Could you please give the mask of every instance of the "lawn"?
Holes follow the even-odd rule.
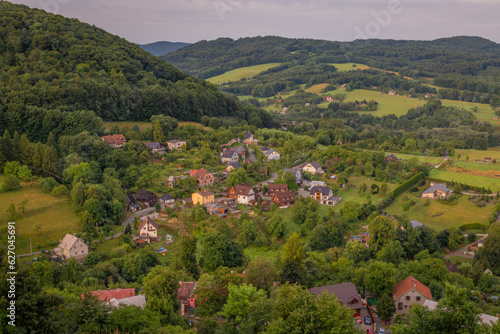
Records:
[[[482,160],[486,157],[490,157],[494,159],[499,159],[500,161],[500,147],[491,147],[486,150],[461,149],[455,149],[455,154],[454,158],[458,158],[457,157],[459,153],[461,156],[460,160],[461,160],[465,161],[467,156],[469,156],[469,161]]]
[[[435,157],[418,155],[409,154],[397,153],[392,153],[399,159],[407,160],[411,158],[416,158],[421,162],[425,162],[435,164],[439,164],[443,159],[439,157]],[[388,154],[392,154],[389,152],[385,153]]]
[[[343,71],[358,70],[362,70],[370,68],[366,65],[357,63],[331,63],[328,65],[332,65],[336,67],[338,71]]]
[[[323,90],[324,89],[329,85],[325,83],[321,84],[313,85],[304,91],[316,94],[321,94]]]
[[[370,190],[371,184],[377,184],[380,188],[383,183],[365,177],[359,176],[354,176],[349,178],[349,183],[350,183],[356,186],[353,188],[342,188],[340,192],[337,196],[342,197],[342,199],[340,203],[333,207],[337,211],[342,207],[346,201],[354,201],[361,204],[367,203],[370,198],[372,203],[376,205],[383,200],[384,196],[378,195],[371,195]],[[358,195],[358,188],[362,183],[366,183],[368,187],[367,192],[363,195]],[[388,183],[388,189],[387,194],[397,185]],[[327,180],[328,185],[332,185],[336,181],[332,180]]]
[[[487,163],[487,164],[473,162],[457,161],[453,161],[453,166],[467,169],[468,170],[489,171],[499,171],[497,174],[500,174],[500,170],[500,164]]]
[[[416,220],[433,229],[439,231],[447,228],[456,227],[466,223],[475,223],[477,222],[485,224],[488,220],[494,209],[494,205],[488,205],[484,208],[479,208],[469,201],[467,196],[461,196],[457,205],[448,205],[442,204],[435,200],[430,200],[430,205],[426,206],[423,205],[425,199],[412,195],[408,192],[405,192],[396,199],[395,202],[384,210],[391,215],[398,215],[406,214],[410,220]],[[412,206],[408,212],[403,212],[402,207],[405,195],[417,203]],[[444,212],[444,214],[436,217],[430,216],[437,212]]]
[[[254,261],[260,258],[264,258],[274,263],[275,262],[277,261],[277,256],[280,251],[278,250],[272,250],[265,248],[249,247],[244,250],[245,255],[249,256],[250,260]]]
[[[453,181],[472,186],[479,187],[489,188],[493,191],[497,191],[500,190],[500,178],[493,178],[469,174],[438,170],[435,169],[430,171],[429,177],[438,179],[446,181]]]
[[[44,193],[39,185],[29,186],[25,184],[22,188],[12,191],[0,193],[0,219],[4,224],[8,221],[16,221],[16,250],[17,254],[29,253],[30,249],[30,237],[32,241],[33,251],[37,251],[41,248],[49,248],[49,242],[57,243],[64,237],[66,233],[76,233],[81,231],[80,219],[73,211],[68,197],[60,197]],[[17,213],[13,220],[6,211],[12,203],[16,205]],[[21,213],[18,206],[25,198],[28,202],[25,215]],[[41,230],[38,235],[34,230],[34,226],[41,223]]]
[[[229,82],[234,82],[240,80],[244,78],[249,79],[247,78],[252,78],[258,74],[269,69],[270,68],[275,67],[280,65],[280,63],[266,63],[268,64],[263,64],[252,66],[244,67],[229,71],[217,76],[208,79],[206,80],[210,82],[218,85],[223,84]]]
[[[500,126],[500,121],[493,120],[494,117],[496,117],[494,111],[489,104],[484,104],[469,102],[449,100],[444,100],[440,100],[444,106],[452,106],[456,107],[461,108],[467,111],[472,112],[477,119],[482,121],[486,121],[496,126]],[[473,112],[471,109],[475,107],[479,108],[477,112]]]

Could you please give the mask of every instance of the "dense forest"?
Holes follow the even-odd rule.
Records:
[[[0,133],[5,130],[25,132],[31,138],[41,133],[45,139],[48,134],[46,129],[66,135],[76,134],[85,129],[100,130],[98,117],[105,120],[124,120],[147,121],[152,115],[163,114],[185,121],[199,121],[203,115],[214,117],[231,117],[248,121],[251,117],[235,98],[219,91],[217,87],[203,80],[191,77],[158,58],[153,56],[136,45],[93,26],[24,6],[0,2]]]

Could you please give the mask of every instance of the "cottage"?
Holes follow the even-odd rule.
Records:
[[[303,172],[309,172],[313,175],[317,175],[316,174],[320,175],[320,176],[324,174],[324,172],[320,164],[316,161],[312,161],[312,162],[305,164],[305,165],[302,169]]]
[[[396,91],[392,90],[391,90],[387,93],[390,95],[396,95]]]
[[[334,102],[334,98],[333,100],[332,96],[328,96],[324,98],[325,102]]]
[[[144,238],[148,239],[148,242],[152,241],[156,241],[158,237],[158,232],[159,228],[157,224],[153,220],[153,219],[148,216],[144,219],[142,219],[142,221],[137,230],[137,233],[140,238]]]
[[[385,157],[386,162],[397,162],[400,160],[393,154],[388,155],[390,156]]]
[[[260,141],[255,139],[253,134],[249,132],[245,132],[244,134],[244,138],[243,142],[247,145],[249,145],[253,143],[257,144]]]
[[[145,144],[151,152],[160,154],[164,154],[165,152],[166,151],[164,146],[163,146],[158,142],[148,142]]]
[[[136,212],[143,208],[138,204],[136,203],[134,203],[129,205],[129,211],[132,212]]]
[[[131,211],[131,205],[135,204],[136,201],[133,195],[129,193],[127,193],[126,196],[126,200],[127,210]]]
[[[272,201],[279,207],[284,207],[289,206],[294,204],[295,199],[295,195],[293,191],[283,191],[281,192],[276,192],[274,193]]]
[[[169,204],[173,204],[175,201],[174,197],[170,194],[168,193],[160,197],[160,203],[166,206]]]
[[[171,141],[167,141],[168,148],[170,151],[176,149],[180,151],[181,151],[187,147],[187,143],[185,141],[173,140],[169,140]]]
[[[227,205],[222,204],[218,203],[207,203],[205,206],[207,210],[207,213],[211,215],[215,215],[219,217],[220,218],[225,218],[230,209],[231,208]]]
[[[190,172],[192,173],[189,174],[197,179],[198,187],[201,188],[213,185],[215,179],[213,175],[207,170],[203,168],[201,168],[201,169]]]
[[[453,190],[447,188],[445,183],[440,183],[440,184],[432,182],[431,182],[429,188],[423,192],[422,193],[422,197],[425,198],[435,199],[437,198],[442,199],[446,199],[453,195]]]
[[[156,196],[153,192],[144,190],[142,189],[138,189],[135,195],[135,198],[137,202],[141,202],[143,204],[147,206],[152,207],[156,204],[158,200]]]
[[[214,202],[214,193],[210,191],[208,191],[202,190],[204,191],[197,192],[192,194],[192,201],[193,205],[200,204],[200,205],[204,205],[208,203]]]
[[[196,296],[194,293],[197,286],[197,282],[184,282],[180,281],[179,283],[180,287],[178,289],[177,298],[180,304],[180,310],[182,316],[187,316],[192,315],[195,307]]]
[[[432,295],[430,289],[415,278],[410,276],[405,279],[397,284],[393,289],[393,299],[396,306],[396,310],[397,314],[408,313],[411,306],[415,303],[421,305],[423,305],[426,300],[433,300]]]
[[[331,188],[323,186],[319,187],[315,186],[310,189],[310,191],[309,196],[322,204],[330,206],[334,206],[340,202],[342,198],[340,197],[334,197]]]
[[[230,149],[228,149],[221,153],[221,163],[233,163],[238,162],[238,154],[234,151]]]
[[[308,289],[308,292],[313,294],[319,297],[323,293],[329,293],[336,296],[341,304],[355,311],[355,314],[361,315],[361,310],[363,307],[362,299],[357,290],[355,285],[351,282],[347,282],[345,283],[330,285]]]
[[[236,185],[232,187],[228,190],[228,197],[236,199],[237,202],[241,204],[255,204],[257,197],[256,199],[256,194],[250,183],[243,183],[245,184]]]
[[[301,169],[297,168],[285,168],[283,171],[282,178],[288,172],[292,173],[295,177],[296,178],[296,182],[299,183],[302,178],[302,174]]]
[[[281,156],[280,154],[273,149],[268,148],[266,147],[262,147],[261,150],[264,155],[268,161],[273,160],[279,160]]]
[[[78,261],[79,260],[83,260],[88,254],[88,246],[83,239],[79,238],[74,235],[70,234],[66,234],[64,238],[59,245],[55,250],[55,252],[57,255],[66,259],[73,258]]]
[[[121,134],[116,134],[118,135],[113,135],[105,136],[101,137],[103,141],[107,144],[112,148],[123,148],[124,145],[127,141],[123,135]]]
[[[243,167],[240,163],[236,162],[229,162],[227,168],[226,167],[225,172],[230,172],[236,169],[243,168]]]
[[[268,187],[268,189],[265,195],[268,196],[273,196],[275,193],[280,192],[285,192],[289,191],[289,188],[287,184],[270,184]]]

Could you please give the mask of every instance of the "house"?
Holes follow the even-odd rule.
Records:
[[[392,90],[391,90],[387,93],[390,95],[396,95],[396,91]]]
[[[388,155],[390,156],[385,157],[386,162],[396,162],[400,160],[393,154]]]
[[[137,230],[137,233],[140,238],[144,238],[148,239],[149,243],[151,241],[156,241],[158,237],[158,232],[159,228],[157,224],[153,220],[151,217],[147,216],[144,220],[143,218]]]
[[[231,147],[233,144],[238,142],[239,144],[240,140],[241,139],[232,139],[227,143],[220,146],[223,147]]]
[[[226,167],[225,172],[231,172],[231,171],[236,169],[243,168],[243,167],[240,163],[236,162],[229,162],[227,168]]]
[[[410,223],[413,228],[416,228],[424,226],[423,224],[415,220],[411,220]]]
[[[267,196],[274,196],[275,193],[280,192],[285,192],[289,191],[289,188],[287,184],[269,184],[267,192],[264,194]]]
[[[426,300],[433,300],[432,295],[430,289],[415,278],[410,276],[405,279],[394,286],[393,291],[393,301],[395,302],[396,310],[396,314],[408,313],[411,306],[415,303],[421,305],[423,305]]]
[[[238,162],[238,154],[234,151],[230,149],[228,149],[221,153],[221,163],[231,163]]]
[[[498,316],[493,316],[486,314],[479,314],[479,320],[482,324],[486,324],[487,325],[492,326],[498,323],[499,319]],[[438,307],[438,302],[436,302],[432,300],[426,300],[423,304],[423,306],[427,308],[428,310],[433,311]]]
[[[461,271],[459,270],[457,265],[452,263],[448,261],[445,261],[446,268],[447,268],[449,272],[453,273],[457,273],[461,274]]]
[[[233,147],[232,146],[231,150],[236,152],[237,153],[240,158],[241,156],[242,161],[245,161],[246,159],[246,148],[241,145]]]
[[[138,204],[136,203],[134,203],[129,205],[129,211],[131,212],[135,212],[139,211],[142,207]]]
[[[320,176],[324,174],[324,172],[320,164],[316,161],[312,161],[312,162],[305,164],[305,165],[302,169],[303,172],[309,172],[313,175],[317,175],[316,174],[320,175]]]
[[[137,202],[141,202],[143,204],[147,206],[152,207],[156,204],[158,200],[156,196],[153,192],[144,190],[142,189],[138,189],[135,195],[135,198]]]
[[[243,183],[245,184],[236,185],[232,187],[228,190],[228,197],[236,199],[238,203],[243,204],[255,204],[256,200],[257,200],[256,195],[256,194],[250,183]]]
[[[131,207],[133,204],[135,208],[136,207],[139,205],[134,205],[136,201],[133,195],[129,193],[127,193],[126,196],[126,200],[127,210],[132,211]],[[140,206],[139,207],[140,209]]]
[[[483,238],[479,240],[477,246],[479,248],[484,247],[484,238]]]
[[[204,191],[197,192],[192,194],[192,201],[193,205],[200,204],[200,205],[204,205],[208,203],[214,202],[214,193],[210,191],[208,191],[202,190]]]
[[[57,255],[66,259],[73,258],[78,261],[79,260],[83,260],[88,254],[88,246],[83,239],[79,238],[74,235],[68,233],[60,243],[58,247],[54,250]]]
[[[361,315],[361,311],[363,307],[362,299],[357,290],[355,285],[351,282],[347,282],[345,283],[330,285],[308,289],[308,292],[314,294],[318,297],[323,293],[329,293],[336,296],[341,303],[345,306],[355,311],[355,314]]]
[[[129,298],[116,299],[114,298],[109,301],[109,305],[110,305],[116,308],[123,306],[137,306],[143,308],[146,306],[146,302],[145,295],[136,295],[138,296],[128,297]]]
[[[244,138],[243,142],[247,145],[249,145],[253,143],[257,144],[260,141],[255,139],[253,134],[249,132],[245,132],[244,134]]]
[[[334,102],[334,98],[333,100],[332,96],[328,96],[324,98],[325,102]]]
[[[283,171],[282,177],[284,177],[285,173],[289,172],[293,174],[296,178],[297,183],[299,183],[302,178],[302,174],[301,169],[297,168],[285,168]]]
[[[175,201],[174,197],[170,194],[168,193],[162,196],[161,196],[159,200],[161,204],[163,204],[165,206],[169,204],[173,204]]]
[[[194,293],[197,286],[197,282],[184,282],[180,281],[179,284],[180,286],[177,293],[177,298],[180,304],[180,310],[182,316],[187,316],[192,315],[195,307],[196,296]]]
[[[281,156],[280,155],[280,154],[273,149],[268,148],[266,147],[262,147],[261,150],[264,155],[268,161],[273,160],[279,160]]]
[[[210,186],[214,184],[214,176],[207,170],[203,168],[191,172],[190,175],[196,178],[198,183],[198,188],[202,188],[206,186]]]
[[[218,203],[207,203],[205,206],[207,210],[207,213],[211,215],[215,215],[219,217],[220,218],[225,218],[230,209],[231,208],[227,205],[222,204]]]
[[[309,196],[320,203],[325,205],[334,206],[340,202],[342,198],[343,197],[334,197],[331,188],[324,186],[315,186],[310,189]]]
[[[422,193],[422,198],[427,198],[434,199],[438,198],[441,199],[446,199],[453,195],[453,190],[450,189],[446,187],[446,183],[442,183],[438,184],[438,183],[431,182],[430,187],[423,192]]]
[[[490,157],[485,157],[484,160],[490,162],[492,162],[492,158]]]
[[[103,141],[107,144],[112,148],[123,148],[124,145],[127,141],[123,135],[121,134],[116,134],[118,135],[113,135],[105,136],[101,137]]]
[[[174,188],[177,183],[179,183],[180,180],[184,180],[187,176],[185,175],[181,175],[183,176],[169,176],[168,180],[167,178],[167,183],[168,187],[173,188]]]
[[[119,300],[135,296],[135,288],[127,288],[125,289],[102,290],[90,291],[90,293],[94,296],[96,296],[99,300],[107,302],[111,301],[112,299]],[[85,297],[84,293],[80,296],[85,299]]]
[[[158,142],[148,142],[145,144],[152,153],[164,154],[165,152],[166,151],[164,146],[163,146]]]
[[[168,148],[170,151],[174,149],[176,149],[180,151],[182,151],[183,147],[185,148],[187,147],[187,143],[185,141],[173,140],[169,140],[171,141],[167,141]]]
[[[283,191],[279,192],[274,192],[272,201],[279,207],[283,207],[293,205],[295,200],[295,195],[293,191]]]

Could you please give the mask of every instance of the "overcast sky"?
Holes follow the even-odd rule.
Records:
[[[480,36],[500,43],[500,0],[132,0],[12,0],[13,3],[20,3],[39,8],[68,17],[77,18],[84,22],[95,25],[135,43],[143,44],[158,41],[191,42],[227,37],[233,38],[272,35],[297,38],[310,38],[340,41],[349,41],[359,38],[421,39],[426,40],[461,35]]]

